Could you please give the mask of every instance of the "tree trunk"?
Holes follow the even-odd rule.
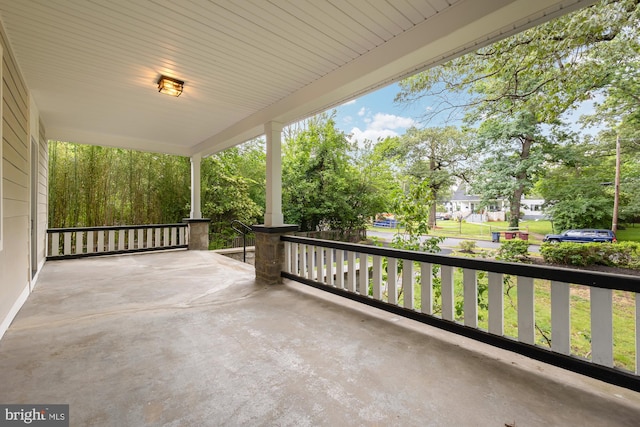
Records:
[[[436,225],[436,210],[437,208],[436,203],[437,189],[435,186],[432,178],[429,188],[430,186],[431,205],[429,211],[428,225],[429,229],[433,229]],[[432,177],[434,176],[434,172],[436,169],[436,164],[434,154],[434,150],[433,145],[431,153],[429,160],[430,168],[430,176]]]
[[[436,225],[436,212],[437,208],[436,203],[437,194],[436,190],[432,188],[431,191],[432,200],[431,205],[429,211],[428,228],[433,229]]]
[[[533,145],[534,139],[530,136],[526,136],[521,139],[520,165],[523,165],[521,169],[516,174],[515,179],[516,177],[517,186],[512,195],[510,203],[510,211],[509,226],[516,228],[519,226],[519,219],[522,195],[524,194],[524,183],[528,181],[527,170],[525,166],[527,162],[526,162],[530,157],[532,143]]]
[[[513,198],[510,202],[510,210],[509,227],[515,228],[519,227],[519,218],[521,203],[521,197],[524,192],[521,185],[513,192]]]

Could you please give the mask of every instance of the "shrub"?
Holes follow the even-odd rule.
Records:
[[[471,253],[473,253],[476,247],[476,242],[474,241],[468,240],[464,240],[459,243],[459,245],[461,249],[461,251]]]
[[[543,243],[541,247],[540,252],[546,262],[558,264],[579,266],[600,265],[621,267],[638,269],[640,266],[640,243],[636,242],[624,242],[617,244],[595,243],[574,243],[564,242],[562,243]]]
[[[528,241],[517,239],[505,241],[501,244],[496,257],[497,259],[512,262],[522,261],[528,259],[528,251],[529,245]]]

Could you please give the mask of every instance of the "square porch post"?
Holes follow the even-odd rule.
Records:
[[[257,280],[269,284],[282,283],[280,275],[284,264],[284,244],[280,240],[280,236],[298,230],[298,226],[283,224],[282,201],[282,170],[281,147],[281,134],[283,127],[282,123],[272,122],[265,123],[266,145],[266,207],[264,224],[252,227],[256,236],[255,251],[255,268]]]
[[[196,154],[191,157],[191,202],[190,217],[182,220],[188,224],[188,250],[208,250],[209,246],[209,227],[210,219],[202,218],[201,209],[201,154]]]

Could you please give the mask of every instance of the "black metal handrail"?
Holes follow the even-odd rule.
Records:
[[[246,235],[254,231],[249,226],[238,220],[233,220],[231,223],[231,228],[238,233],[242,235],[243,239],[243,262],[246,262]],[[239,227],[237,229],[236,225]]]

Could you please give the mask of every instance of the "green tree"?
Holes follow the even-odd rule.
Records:
[[[562,151],[561,156],[563,160],[549,169],[544,177],[536,184],[536,190],[545,200],[545,211],[552,219],[554,228],[557,232],[573,228],[609,228],[611,222],[613,202],[612,187],[604,185],[613,181],[613,159],[609,151],[603,151],[597,143],[584,142],[579,144],[571,144],[557,149]]]
[[[201,174],[202,182],[202,213],[204,217],[211,219],[210,234],[213,247],[218,248],[224,247],[229,239],[233,237],[235,233],[231,227],[231,221],[238,220],[249,225],[259,222],[264,214],[264,208],[250,196],[256,187],[265,186],[252,178],[264,179],[264,165],[260,166],[258,171],[252,171],[253,178],[243,175],[242,171],[246,172],[251,168],[247,163],[258,166],[260,162],[254,163],[260,156],[258,152],[262,151],[258,145],[253,145],[245,147],[234,147],[202,160]]]
[[[511,227],[518,227],[522,196],[531,190],[535,178],[539,173],[543,165],[544,157],[543,151],[548,142],[547,138],[542,135],[534,119],[528,114],[515,114],[509,121],[494,119],[490,119],[483,122],[478,131],[477,151],[484,154],[479,173],[472,179],[472,188],[475,193],[481,195],[484,203],[497,199],[507,199],[509,204],[509,222]]]
[[[454,183],[455,177],[464,178],[466,170],[470,144],[469,132],[465,133],[454,127],[449,126],[442,128],[438,127],[419,129],[412,127],[400,138],[399,145],[395,150],[402,160],[405,174],[426,182],[428,187],[429,199],[434,202],[429,204],[430,208],[427,215],[429,228],[434,227],[436,223],[436,202],[443,192],[447,192]]]
[[[614,71],[621,51],[629,51],[625,43],[629,39],[628,34],[638,34],[638,1],[621,0],[617,1],[602,1],[592,6],[515,35],[482,49],[401,81],[401,91],[395,99],[400,102],[412,102],[425,97],[439,100],[424,118],[428,120],[461,111],[467,124],[476,126],[488,120],[511,128],[519,124],[516,139],[523,145],[518,157],[510,160],[525,163],[515,171],[520,181],[526,178],[534,158],[530,156],[541,143],[541,125],[559,125],[564,112],[581,102],[590,99],[595,92],[611,84],[616,75]],[[511,180],[515,170],[503,164],[491,171],[494,180]],[[517,192],[533,183],[529,181],[514,186],[510,196],[512,212],[519,212]],[[512,145],[514,138],[503,138],[491,142]],[[512,225],[517,225],[517,215],[511,215]],[[496,175],[497,171],[505,171],[505,176]]]
[[[306,121],[303,128],[289,129],[283,148],[283,212],[286,222],[298,224],[303,232],[330,229],[346,232],[364,228],[368,219],[385,208],[386,200],[387,175],[382,168],[379,155],[368,145],[359,149],[347,139],[346,135],[337,129],[332,115],[324,114]]]

